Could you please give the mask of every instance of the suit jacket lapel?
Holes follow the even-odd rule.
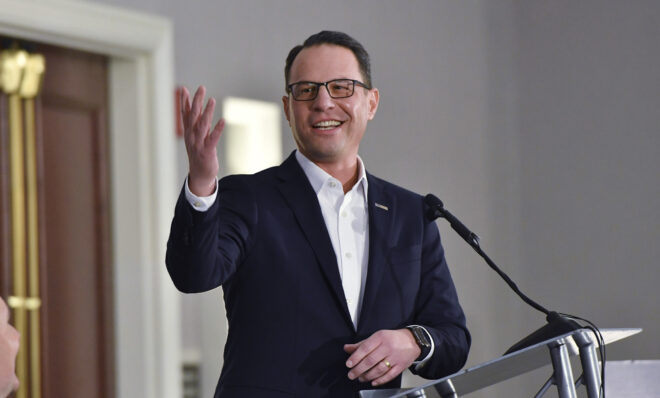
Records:
[[[352,328],[353,324],[348,310],[339,272],[335,254],[316,195],[303,171],[295,158],[295,153],[287,158],[279,168],[278,173],[280,180],[279,189],[295,216],[297,221],[315,253],[319,265],[339,305],[343,310],[346,320]]]
[[[382,182],[367,173],[368,183],[368,194],[369,230],[369,255],[367,277],[358,327],[358,332],[362,326],[364,326],[370,312],[378,303],[377,301],[379,285],[387,266],[387,255],[390,243],[390,232],[392,220],[394,216],[395,206],[393,197],[385,190]]]

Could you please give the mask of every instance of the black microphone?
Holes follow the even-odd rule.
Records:
[[[424,197],[424,202],[427,207],[425,214],[429,221],[433,221],[439,217],[444,218],[449,222],[451,226],[487,263],[509,286],[524,302],[546,315],[547,324],[511,347],[506,353],[507,354],[535,344],[581,328],[583,327],[568,317],[554,311],[550,311],[533,300],[524,294],[517,286],[486,254],[480,247],[478,236],[471,231],[444,207],[443,202],[434,195],[429,193]]]

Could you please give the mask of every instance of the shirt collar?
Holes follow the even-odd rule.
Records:
[[[335,179],[333,177],[305,156],[299,151],[297,149],[295,153],[296,159],[303,170],[316,194],[318,195],[323,186],[329,178]],[[368,181],[366,177],[366,170],[363,162],[359,155],[357,157],[359,173],[359,177],[354,188],[357,187],[362,186],[364,193],[365,200],[366,200],[368,188]]]

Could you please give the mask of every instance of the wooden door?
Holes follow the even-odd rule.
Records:
[[[50,46],[35,44],[29,50],[44,55],[46,66],[41,94],[35,101],[39,262],[40,334],[39,360],[41,365],[40,388],[33,385],[32,381],[36,376],[29,365],[19,396],[37,397],[40,389],[44,397],[114,397],[114,358],[112,300],[112,279],[110,249],[107,119],[107,59],[103,56]],[[6,237],[5,232],[12,231],[12,216],[5,211],[11,205],[11,190],[4,176],[0,181],[0,230],[3,234],[0,259],[13,258],[10,241],[16,236]],[[3,296],[14,294],[12,271],[3,264],[0,286]],[[8,150],[2,149],[0,171],[10,170]],[[0,133],[0,145],[4,143],[6,133]],[[27,349],[25,334],[20,349]],[[31,352],[28,362],[35,358]]]

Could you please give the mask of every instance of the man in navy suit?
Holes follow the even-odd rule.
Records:
[[[218,167],[216,147],[224,121],[210,127],[216,100],[211,98],[204,109],[205,88],[199,87],[192,101],[184,88],[181,100],[190,173],[177,203],[168,243],[167,268],[177,288],[184,292],[203,292],[222,285],[229,327],[223,367],[214,397],[354,397],[362,389],[398,387],[405,368],[427,378],[438,378],[459,370],[465,363],[471,340],[445,259],[436,224],[425,219],[423,197],[368,174],[357,152],[369,120],[373,119],[379,103],[379,91],[372,86],[369,57],[363,46],[345,33],[324,31],[314,35],[288,53],[285,69],[286,91],[282,105],[298,148],[283,164],[249,176],[229,176],[217,182]]]

